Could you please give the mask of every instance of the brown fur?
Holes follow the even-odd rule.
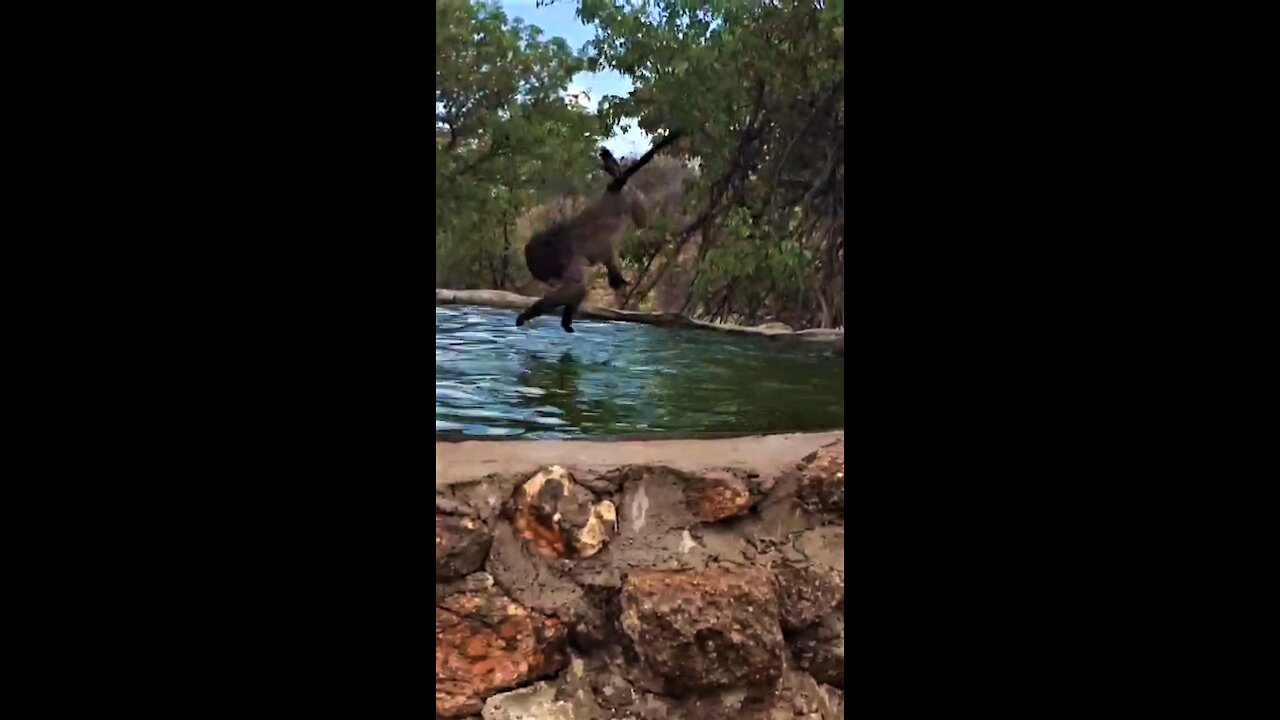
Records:
[[[649,219],[646,201],[641,193],[625,186],[629,177],[651,160],[655,153],[676,138],[674,132],[655,145],[639,160],[622,171],[608,149],[601,149],[602,167],[613,178],[604,196],[573,218],[535,234],[525,248],[526,261],[532,275],[538,280],[555,285],[554,289],[517,317],[516,326],[563,306],[561,325],[566,332],[574,332],[571,324],[573,315],[586,295],[587,270],[591,265],[604,264],[607,270],[610,288],[619,289],[627,284],[621,271],[618,248],[626,229],[628,219],[638,227],[647,227]]]

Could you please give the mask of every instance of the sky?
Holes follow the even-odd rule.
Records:
[[[593,37],[594,29],[581,23],[576,16],[577,3],[570,0],[561,0],[552,5],[539,8],[535,6],[535,0],[498,0],[509,17],[521,17],[527,24],[536,25],[544,31],[544,37],[562,36],[574,50],[579,49]],[[626,96],[632,88],[631,81],[615,71],[606,70],[598,73],[581,72],[572,79],[568,92],[580,98],[583,105],[594,111],[601,97],[608,95]],[[618,157],[643,153],[651,144],[650,138],[633,123],[624,121],[605,145]]]

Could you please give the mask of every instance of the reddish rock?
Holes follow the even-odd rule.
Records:
[[[796,497],[808,510],[843,513],[845,500],[844,453],[844,441],[841,439],[814,452],[804,458],[798,465],[798,479]]]
[[[724,468],[704,471],[696,475],[679,474],[685,476],[685,492],[689,511],[701,522],[713,522],[746,514],[754,504],[765,496],[774,487],[774,479],[761,477],[758,473],[736,468]]]
[[[703,522],[713,522],[727,518],[746,514],[755,500],[744,479],[733,472],[720,470],[706,472],[689,480],[685,489],[689,509],[697,519]]]
[[[813,565],[799,566],[783,563],[773,567],[780,608],[780,623],[783,629],[789,631],[801,629],[817,622],[835,611],[843,609],[844,597],[844,574],[834,570]]]
[[[555,674],[567,665],[566,630],[560,622],[525,608],[495,589],[454,594],[438,602],[436,609],[436,715],[442,718],[458,718],[480,713],[486,697]]]
[[[640,571],[631,573],[622,586],[620,623],[639,661],[637,680],[653,686],[645,688],[656,693],[679,695],[737,685],[757,685],[773,683],[782,673],[785,650],[774,587],[767,572],[748,569],[713,568],[703,571]]]
[[[479,570],[486,558],[491,544],[491,537],[487,527],[475,516],[446,514],[438,508],[435,517],[436,549],[436,572],[438,581],[457,579]]]

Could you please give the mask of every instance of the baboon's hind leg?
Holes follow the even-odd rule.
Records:
[[[562,314],[561,325],[565,332],[573,333],[572,320],[587,292],[586,284],[577,284],[572,287],[575,288],[576,298],[566,303]]]
[[[581,257],[575,257],[569,264],[564,277],[564,282],[560,294],[565,306],[562,316],[561,325],[565,332],[571,333],[575,332],[572,326],[572,318],[587,294],[586,278],[587,274],[587,261]]]
[[[537,301],[517,317],[516,325],[521,326],[530,319],[552,312],[558,307],[565,306],[561,324],[566,332],[574,332],[571,323],[573,315],[587,294],[585,279],[585,260],[576,256],[569,264],[559,286]]]
[[[526,322],[532,319],[551,312],[564,303],[556,297],[563,288],[558,288],[553,290],[545,296],[536,301],[527,309],[518,315],[516,321],[516,326],[521,326]]]

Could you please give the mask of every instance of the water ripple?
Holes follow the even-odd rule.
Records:
[[[757,432],[829,429],[843,426],[843,362],[819,346],[793,346],[764,339],[626,323],[577,321],[574,335],[562,332],[558,317],[540,317],[520,328],[514,326],[515,311],[467,306],[436,307],[436,430],[439,435],[498,436],[553,438],[626,433]]]

